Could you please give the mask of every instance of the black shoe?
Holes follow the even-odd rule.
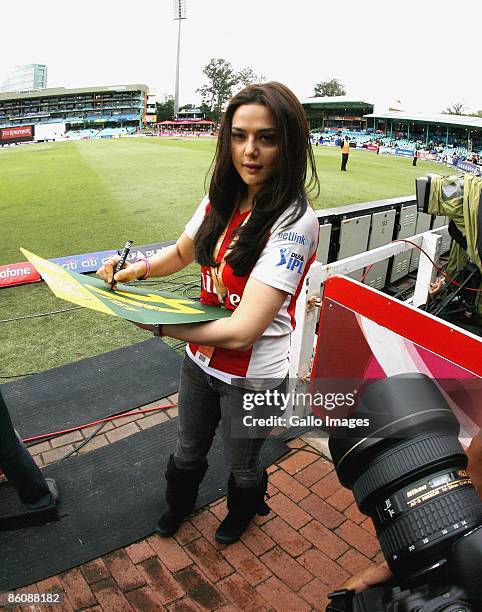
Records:
[[[21,529],[27,527],[44,525],[59,520],[58,509],[59,496],[56,484],[54,480],[50,478],[45,478],[50,492],[35,502],[23,503],[29,510],[17,514],[0,516],[0,531]]]
[[[215,537],[218,542],[222,544],[229,544],[238,540],[244,532],[251,521],[256,514],[266,516],[271,510],[264,500],[266,494],[268,481],[267,471],[264,471],[262,480],[259,485],[246,489],[241,488],[237,486],[233,476],[231,473],[228,483],[228,497],[227,501],[228,509],[228,514],[222,522],[215,533]]]
[[[156,532],[163,537],[168,537],[176,533],[185,517],[189,515],[194,509],[198,493],[199,485],[205,474],[208,466],[206,461],[199,468],[192,470],[179,469],[175,464],[173,456],[171,454],[168,464],[165,475],[167,481],[166,498],[168,505],[168,509],[160,518],[156,527]]]
[[[45,480],[49,490],[49,494],[46,495],[40,499],[35,502],[28,503],[24,504],[31,510],[39,510],[44,508],[53,507],[57,505],[59,501],[59,496],[57,486],[55,480],[51,478],[46,478]]]
[[[155,531],[162,537],[169,537],[175,534],[178,530],[180,526],[185,518],[189,513],[183,514],[176,512],[170,505],[167,511],[160,517],[156,526]]]

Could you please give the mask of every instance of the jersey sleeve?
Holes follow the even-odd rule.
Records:
[[[304,274],[306,266],[310,264],[317,247],[318,241],[319,225],[315,213],[309,207],[303,217],[294,223],[288,224],[283,222],[275,224],[266,245],[252,271],[250,276],[268,285],[293,294],[295,293]]]
[[[203,199],[191,218],[185,226],[185,232],[191,240],[195,239],[197,232],[203,221],[206,213],[206,209],[209,202],[208,194]]]

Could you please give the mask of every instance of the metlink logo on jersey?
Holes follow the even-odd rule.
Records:
[[[294,231],[283,231],[276,234],[276,238],[287,242],[291,242],[305,246],[306,242],[305,236],[298,233]]]
[[[304,261],[304,256],[297,253],[291,252],[288,257],[288,253],[292,250],[287,247],[283,247],[279,249],[280,261],[276,265],[276,267],[283,266],[290,271],[295,271],[301,275],[303,269]]]

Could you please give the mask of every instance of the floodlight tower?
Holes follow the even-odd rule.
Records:
[[[179,76],[180,54],[181,20],[186,19],[186,10],[187,0],[173,0],[174,20],[178,20],[178,28],[177,51],[176,74],[175,86],[174,109],[174,117],[176,120],[178,115],[179,109]]]

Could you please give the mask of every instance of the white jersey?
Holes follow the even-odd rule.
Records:
[[[243,277],[236,276],[227,262],[222,272],[223,281],[228,293],[224,304],[226,308],[234,310],[240,302],[247,280],[252,277],[263,283],[286,292],[287,296],[277,315],[254,345],[248,351],[238,351],[216,347],[208,361],[198,349],[198,345],[189,342],[186,350],[188,355],[207,373],[230,384],[236,384],[236,379],[243,378],[285,378],[289,368],[290,335],[296,324],[294,317],[296,300],[301,290],[305,276],[315,257],[318,240],[319,224],[314,212],[309,206],[304,215],[296,222],[286,222],[296,208],[293,204],[277,219],[272,228],[266,244],[251,272]],[[202,283],[201,302],[211,305],[220,306],[209,267],[201,267]],[[206,196],[185,228],[187,234],[193,241],[206,214],[209,214],[210,204]],[[247,214],[235,213],[227,230],[226,235],[218,255],[220,261],[231,242],[232,233],[243,221]]]

